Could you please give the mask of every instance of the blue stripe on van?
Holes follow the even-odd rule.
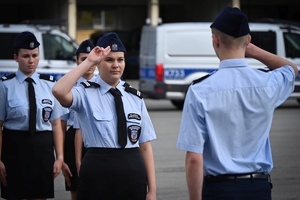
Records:
[[[52,75],[55,79],[56,80],[57,80],[63,76],[65,75],[62,73],[48,73],[46,74]],[[16,72],[0,72],[0,78],[4,76],[6,76],[10,74],[11,74]],[[44,72],[43,74],[45,74]]]
[[[152,68],[140,67],[139,74],[140,79],[151,79],[149,80],[155,79],[155,68]]]
[[[204,68],[198,69],[189,69],[171,68],[167,68],[169,69],[164,69],[164,79],[176,79],[178,80],[183,79],[193,73],[198,72],[203,72],[210,73],[218,69],[202,69]],[[140,70],[140,79],[148,79],[152,80],[155,79],[155,68],[151,68],[141,67]],[[295,79],[296,81],[300,81],[300,73],[298,73],[298,75]]]
[[[168,69],[164,69],[164,79],[173,79],[178,80],[183,79],[192,74],[196,72],[199,72],[210,73],[218,69],[205,69],[201,68],[197,69],[191,69],[173,68],[166,68]],[[141,67],[140,70],[140,79],[155,79],[155,68],[149,68]]]

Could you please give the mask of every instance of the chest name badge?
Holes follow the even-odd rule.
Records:
[[[44,107],[42,111],[42,115],[44,122],[50,121],[48,120],[50,119],[53,109],[51,107]]]
[[[133,113],[129,113],[128,115],[128,119],[132,119],[141,120],[141,116],[139,114]]]
[[[42,99],[42,104],[47,104],[52,105],[52,101],[49,99]]]
[[[134,144],[137,142],[140,136],[141,132],[141,128],[140,126],[132,125],[128,127],[128,136],[131,142]]]

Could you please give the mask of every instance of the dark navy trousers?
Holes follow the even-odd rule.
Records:
[[[238,179],[240,180],[228,180],[220,182],[213,183],[203,184],[202,197],[203,200],[272,200],[271,193],[271,183],[268,182],[268,180],[252,179],[242,179],[244,180]]]

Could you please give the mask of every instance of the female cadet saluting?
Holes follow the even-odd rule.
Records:
[[[82,134],[84,144],[87,148],[87,152],[84,157],[81,164],[79,175],[78,200],[92,200],[96,199],[109,200],[156,200],[156,186],[154,161],[152,147],[150,141],[156,138],[155,132],[144,102],[139,92],[120,79],[125,67],[125,61],[124,54],[126,50],[116,33],[111,32],[106,34],[97,40],[97,45],[89,54],[86,60],[59,80],[53,87],[53,94],[60,101],[62,105],[67,106],[76,111]],[[72,88],[76,82],[89,67],[98,64],[99,74],[95,82],[86,82],[79,87]],[[123,120],[120,113],[124,104]],[[117,93],[115,102],[113,94]],[[121,99],[123,102],[117,102]]]
[[[1,159],[0,164],[1,196],[5,199],[39,199],[54,198],[54,179],[60,172],[63,161],[63,137],[60,116],[67,113],[69,111],[62,107],[59,102],[55,99],[51,92],[54,82],[53,76],[38,74],[36,71],[39,61],[39,43],[31,32],[23,32],[16,37],[14,44],[14,59],[19,65],[17,72],[2,78],[0,82],[0,151]],[[56,161],[54,155],[53,144],[55,148]]]
[[[64,147],[64,159],[65,163],[62,168],[62,171],[65,178],[65,187],[66,191],[70,191],[72,200],[76,200],[77,198],[78,176],[75,157],[75,133],[79,127],[74,127],[75,111],[71,109],[69,113],[61,117],[63,130],[65,132]],[[78,65],[86,59],[90,51],[94,48],[94,44],[89,40],[84,40],[79,46],[76,52],[76,64]],[[77,82],[76,85],[77,86],[82,82],[89,80],[89,81],[93,81],[96,77],[94,74],[95,68],[96,70],[96,65],[89,68]],[[81,147],[80,149],[82,152],[82,139],[80,142]],[[81,157],[84,153],[80,153]],[[67,129],[67,125],[70,127]]]

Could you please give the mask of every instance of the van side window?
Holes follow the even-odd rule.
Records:
[[[277,54],[276,48],[277,46],[276,37],[276,33],[272,31],[264,32],[254,31],[250,33],[251,37],[251,42],[257,46],[265,50],[274,54]]]
[[[0,33],[0,59],[10,60],[13,59],[14,52],[13,47],[14,45],[14,41],[15,37],[20,33]]]
[[[45,60],[74,60],[74,58],[76,50],[74,46],[69,41],[62,37],[57,35],[53,35],[48,33],[49,34],[43,34],[44,54]]]
[[[284,37],[285,49],[286,57],[293,58],[300,58],[300,35],[298,34],[287,32],[285,34],[284,32]]]

